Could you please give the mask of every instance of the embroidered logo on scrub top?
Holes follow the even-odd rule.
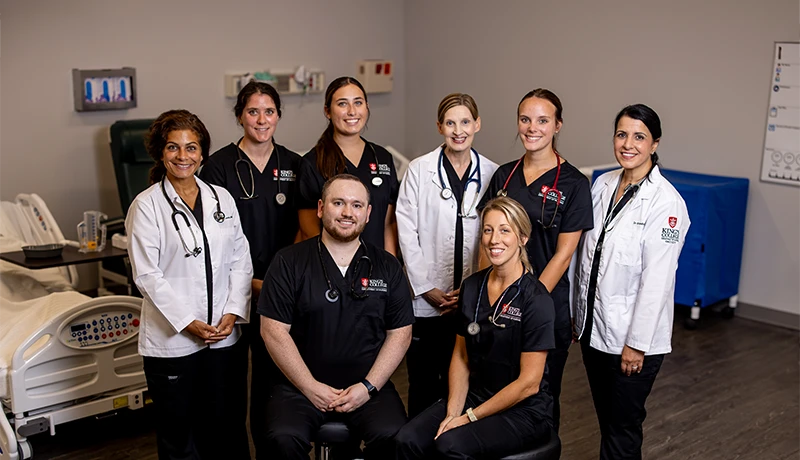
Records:
[[[509,306],[508,304],[503,304],[502,311],[499,317],[513,321],[520,322],[522,313],[518,307]]]
[[[296,174],[291,170],[280,170],[280,181],[296,181]],[[278,181],[279,172],[276,167],[273,171],[273,177],[274,175],[273,181]]]
[[[563,205],[567,196],[562,192],[560,200],[559,202],[559,195],[557,191],[553,189],[546,185],[543,185],[538,195],[539,197],[543,197],[547,194],[547,200],[552,201],[558,201],[559,205]]]
[[[375,279],[361,278],[361,284],[365,291],[386,292],[388,291],[388,286],[384,280],[380,279]]]
[[[677,217],[671,216],[668,219],[668,221],[670,228],[674,228],[676,226],[677,222]]]
[[[391,170],[389,164],[382,164],[370,163],[369,166],[372,174],[389,175],[391,174]]]
[[[665,242],[670,244],[674,244],[679,241],[680,229],[666,228],[665,226],[662,230],[661,239]]]

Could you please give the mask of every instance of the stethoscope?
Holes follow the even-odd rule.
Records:
[[[511,172],[504,183],[502,189],[497,192],[496,196],[501,197],[506,197],[508,193],[507,188],[510,181],[518,167],[524,160],[525,156],[523,155],[516,163],[513,168]],[[547,191],[554,191],[558,192],[557,188],[557,184],[560,177],[561,165],[561,159],[558,153],[554,151],[557,159],[557,170],[555,179],[552,187],[547,187],[547,186],[543,187],[543,191],[545,191],[545,187]],[[547,192],[543,193],[545,200],[547,196]]]
[[[317,241],[318,253],[319,258],[327,285],[328,288],[325,293],[325,297],[328,302],[333,303],[337,302],[340,296],[339,290],[333,286],[327,272],[326,266],[322,252],[322,247],[321,236],[319,236]],[[355,275],[350,287],[350,292],[353,297],[357,299],[364,299],[368,297],[368,293],[364,290],[360,293],[356,292],[355,285],[359,266],[362,260],[364,260],[369,264],[369,268],[367,276],[368,281],[371,277],[373,266],[370,258],[364,253],[356,262],[353,273]],[[362,240],[360,240],[360,248],[364,247],[366,253],[366,248]]]
[[[162,178],[160,185],[164,197],[172,209],[171,219],[180,239],[186,253],[185,257],[193,256],[196,257],[202,252],[202,247],[199,246],[196,236],[191,230],[191,226],[190,221],[184,212],[177,209],[166,193],[164,182],[164,178]],[[182,217],[192,236],[194,248],[190,249],[183,237],[179,227],[176,215]],[[221,210],[219,197],[215,189],[211,186],[209,186],[213,194],[216,201],[216,210],[213,215],[214,220],[219,223],[224,222],[226,216]],[[196,178],[197,182],[202,182]]]
[[[477,183],[477,189],[470,206],[466,212],[464,210],[464,200],[462,199],[461,207],[459,216],[463,218],[468,218],[472,219],[477,218],[477,214],[471,215],[475,208],[481,191],[482,185],[480,166],[480,157],[475,151],[476,166],[469,175],[463,189],[465,194],[471,182]],[[453,197],[453,192],[451,188],[446,185],[442,171],[444,158],[444,146],[440,151],[437,170],[440,184],[442,190],[440,194],[443,200],[448,200]]]
[[[557,167],[556,176],[554,181],[552,187],[545,185],[541,186],[542,200],[542,205],[539,223],[546,229],[552,228],[555,222],[555,219],[558,213],[558,208],[563,196],[562,192],[557,187],[558,181],[560,177],[561,165],[561,159],[558,153],[554,151],[557,161]],[[551,193],[554,198],[555,204],[555,209],[549,224],[545,224],[545,210],[548,197]],[[518,160],[505,182],[502,189],[497,192],[498,197],[507,197],[507,187],[514,173],[525,158],[524,156]]]
[[[255,189],[254,176],[251,162],[243,158],[242,151],[239,145],[241,138],[236,145],[238,158],[234,165],[239,183],[245,196],[239,197],[242,200],[251,200],[259,197],[255,193]],[[278,205],[283,205],[286,203],[287,199],[286,195],[281,192],[281,175],[280,156],[276,145],[273,143],[274,148],[273,153],[276,157],[278,175],[277,176],[277,192],[275,199]],[[239,168],[240,163],[244,163],[247,165],[251,183],[249,194],[243,183]]]
[[[370,148],[373,154],[375,167],[373,174],[380,174],[380,168],[381,164],[379,163],[378,158],[376,151],[371,143],[365,140],[365,142]],[[372,185],[376,187],[380,187],[383,183],[383,179],[378,176],[371,178]]]
[[[522,276],[514,283],[509,286],[505,289],[496,303],[493,314],[488,317],[489,321],[495,326],[501,328],[506,328],[505,324],[496,322],[502,314],[508,309],[521,292],[520,285],[528,269],[523,268]],[[487,284],[489,275],[493,269],[491,267],[486,274],[480,288],[473,321],[467,326],[467,332],[473,336],[477,335],[481,329],[478,323],[478,317],[480,304],[484,290]],[[509,302],[504,305],[503,300],[507,293],[512,287],[516,288],[516,292]],[[502,308],[498,315],[498,309],[502,304]]]

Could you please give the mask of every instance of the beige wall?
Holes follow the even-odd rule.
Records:
[[[642,101],[656,109],[662,118],[664,135],[659,151],[665,167],[704,173],[745,177],[751,180],[739,300],[777,310],[800,313],[800,265],[800,188],[758,182],[765,123],[773,41],[798,40],[798,0],[688,0],[628,2],[624,0],[547,2],[525,0],[488,2],[481,0],[407,0],[406,9],[407,152],[414,155],[429,151],[441,140],[434,127],[437,102],[449,92],[464,91],[475,96],[484,122],[475,142],[479,151],[502,163],[523,153],[516,141],[515,109],[522,95],[538,86],[551,89],[563,100],[565,121],[558,147],[573,163],[582,166],[613,162],[611,139],[613,117],[622,106]]]
[[[515,139],[515,107],[524,92],[539,86],[552,89],[562,98],[566,114],[559,148],[577,166],[611,162],[610,127],[616,110],[629,103],[644,102],[654,107],[663,118],[664,136],[659,151],[667,168],[744,177],[751,179],[740,300],[782,311],[800,313],[800,189],[758,182],[773,40],[799,40],[797,0],[700,0],[646,1],[633,4],[622,0],[561,2],[450,0],[344,0],[336,2],[317,0],[203,0],[68,0],[0,0],[0,199],[7,200],[22,192],[38,192],[49,204],[68,237],[74,237],[73,225],[85,209],[99,209],[113,215],[120,211],[106,135],[107,127],[117,119],[153,117],[165,110],[182,106],[195,112],[209,125],[215,149],[237,138],[239,132],[230,113],[232,101],[223,96],[223,73],[264,68],[291,68],[299,64],[325,69],[328,79],[353,73],[356,59],[393,58],[397,70],[394,93],[371,97],[372,118],[367,136],[379,143],[394,145],[412,157],[428,151],[439,142],[434,125],[437,102],[450,91],[470,92],[479,102],[484,125],[475,146],[500,163],[522,153]],[[136,66],[140,99],[136,110],[78,114],[72,110],[71,68],[87,69]],[[287,96],[277,140],[298,151],[312,145],[324,126],[320,96]],[[125,22],[111,22],[124,14]]]
[[[341,75],[354,74],[357,60],[368,58],[393,59],[397,68],[404,68],[403,5],[392,0],[344,0],[332,2],[309,0],[67,0],[0,0],[2,31],[0,38],[2,106],[0,110],[0,199],[11,200],[19,192],[36,192],[44,198],[68,238],[75,238],[75,225],[85,209],[99,209],[113,216],[121,213],[107,138],[107,127],[118,119],[151,118],[168,109],[185,108],[198,114],[211,132],[213,151],[239,138],[240,132],[231,113],[234,100],[224,98],[224,73],[270,69],[291,69],[300,64],[325,70],[327,82]],[[71,69],[115,68],[125,66],[137,68],[138,107],[125,111],[78,113],[73,110]],[[312,146],[326,125],[322,109],[323,95],[285,96],[283,114],[275,139],[292,149],[305,150]],[[394,92],[370,97],[372,116],[366,136],[378,143],[404,148],[405,85],[402,73],[395,78]]]

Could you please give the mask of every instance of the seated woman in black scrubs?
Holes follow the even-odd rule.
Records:
[[[534,274],[550,292],[555,306],[555,333],[556,347],[547,356],[549,386],[554,402],[553,412],[554,426],[557,433],[560,422],[560,408],[559,401],[562,377],[572,339],[571,333],[568,268],[583,231],[593,228],[592,204],[589,181],[578,169],[561,156],[556,146],[557,136],[563,125],[561,100],[548,89],[539,88],[527,93],[520,102],[517,110],[518,136],[526,152],[522,157],[499,167],[492,179],[482,201],[498,196],[507,196],[519,202],[525,209],[533,225],[527,248]],[[488,263],[482,260],[480,266],[485,268]]]
[[[320,234],[320,221],[316,214],[323,184],[330,178],[343,173],[349,173],[359,178],[370,189],[372,212],[362,235],[363,240],[384,249],[397,256],[398,241],[395,208],[399,191],[399,184],[392,155],[383,147],[365,140],[361,135],[370,115],[366,92],[360,82],[354,78],[345,76],[333,80],[326,89],[324,111],[329,123],[314,148],[303,157],[298,186],[301,199],[298,211],[301,239],[307,239]]]
[[[525,246],[532,228],[527,214],[520,204],[509,198],[497,198],[489,202],[483,210],[481,247],[492,266],[468,277],[462,285],[459,300],[460,326],[449,373],[449,397],[447,401],[440,400],[407,424],[396,437],[398,459],[422,459],[437,455],[450,459],[477,458],[498,458],[525,450],[548,441],[552,425],[552,398],[548,392],[545,363],[548,351],[555,347],[553,326],[554,316],[553,303],[544,285],[532,274]]]

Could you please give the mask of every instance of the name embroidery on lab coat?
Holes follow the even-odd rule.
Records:
[[[388,292],[388,286],[384,280],[380,279],[375,279],[361,278],[361,284],[365,291]]]

